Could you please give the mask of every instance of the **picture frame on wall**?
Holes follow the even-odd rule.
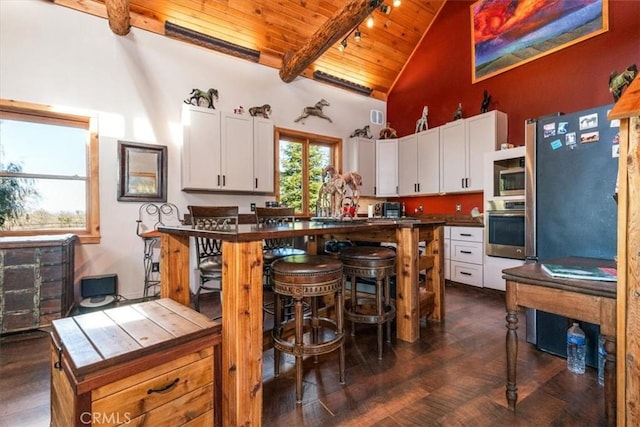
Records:
[[[498,0],[480,0],[470,5],[472,57],[472,82],[476,83],[608,31],[608,0],[579,0],[552,2],[546,0],[528,1],[517,0],[509,2]]]
[[[118,141],[118,201],[143,202],[167,202],[167,146],[148,144],[125,141]]]

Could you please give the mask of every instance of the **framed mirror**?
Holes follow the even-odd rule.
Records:
[[[166,202],[167,184],[167,147],[159,145],[136,143],[125,141],[118,141],[118,162],[119,166],[118,185],[118,201],[125,201],[140,202],[147,201]]]

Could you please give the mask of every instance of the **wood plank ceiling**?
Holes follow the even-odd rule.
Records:
[[[55,4],[107,18],[107,4],[110,14],[109,18],[112,31],[126,34],[128,25],[213,48],[221,41],[232,46],[223,46],[222,51],[233,54],[235,45],[245,49],[244,58],[279,69],[283,81],[290,81],[298,75],[310,78],[320,78],[317,73],[337,77],[339,83],[354,83],[357,91],[366,95],[385,100],[394,83],[446,0],[401,0],[400,6],[394,7],[394,0],[108,0],[52,0]],[[370,15],[374,20],[374,26],[369,29],[363,21]],[[344,50],[338,49],[345,36],[348,44]],[[116,13],[124,13],[124,18],[119,21],[113,19]],[[355,41],[356,26],[361,34],[360,42]]]

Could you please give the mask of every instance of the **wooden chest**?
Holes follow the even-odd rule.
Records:
[[[124,424],[130,426],[189,425],[220,425],[221,382],[220,377],[220,324],[170,299],[161,299],[60,319],[53,321],[51,356],[51,425],[64,427],[93,425],[108,426]]]

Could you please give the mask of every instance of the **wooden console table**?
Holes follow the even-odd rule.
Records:
[[[608,426],[614,426],[616,422],[616,380],[615,376],[616,350],[616,282],[554,278],[545,273],[537,262],[503,270],[503,276],[506,280],[506,291],[507,331],[506,338],[507,360],[507,373],[506,396],[510,408],[515,411],[517,399],[516,370],[517,352],[518,348],[517,339],[518,308],[522,306],[536,309],[600,325],[601,333],[605,340],[606,359],[605,370],[605,418]],[[577,265],[592,267],[616,267],[612,261],[588,258],[568,257],[549,261],[549,262],[568,266]]]
[[[303,221],[276,227],[268,227],[242,224],[228,231],[195,230],[184,226],[178,227],[158,226],[161,236],[161,297],[173,299],[185,305],[190,304],[189,275],[189,237],[201,236],[223,240],[223,269],[222,284],[224,291],[222,302],[222,425],[261,425],[262,410],[263,288],[263,239],[271,238],[307,236],[311,244],[309,248],[313,254],[317,236],[345,235],[357,240],[392,241],[397,244],[396,270],[397,274],[397,339],[412,342],[419,338],[418,244],[421,240],[427,243],[426,253],[433,257],[432,286],[436,293],[433,320],[444,320],[443,233],[444,221],[424,221],[344,222],[324,223]]]

